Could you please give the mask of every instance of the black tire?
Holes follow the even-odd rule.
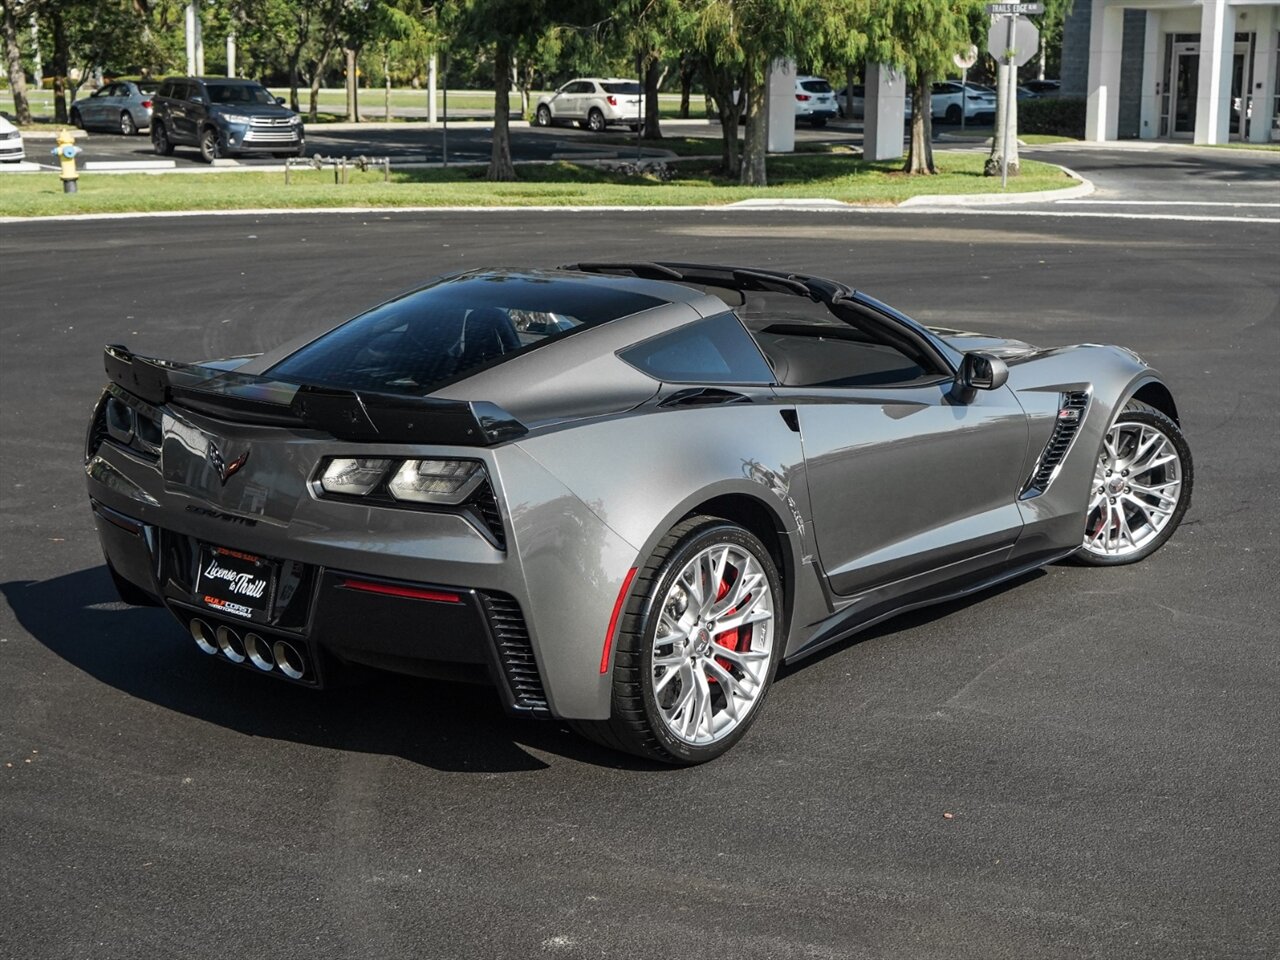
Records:
[[[215,159],[219,158],[222,154],[217,129],[212,127],[206,127],[201,132],[199,140],[200,157],[205,163],[212,164]]]
[[[952,124],[960,124],[962,117],[961,107],[956,104],[949,105],[945,111],[944,118],[945,122]]]
[[[766,699],[782,655],[786,632],[782,614],[784,604],[781,582],[775,564],[766,546],[748,530],[717,517],[695,516],[680,522],[663,538],[643,568],[635,576],[615,640],[610,719],[602,721],[568,720],[568,725],[578,733],[606,747],[673,765],[695,765],[717,758],[737,743],[757,719]],[[718,543],[731,544],[749,551],[765,572],[773,595],[775,614],[771,652],[761,689],[748,712],[727,735],[707,745],[693,745],[672,735],[660,715],[654,691],[653,643],[664,598],[684,566],[703,549]]]
[[[138,129],[129,111],[122,111],[120,117],[119,130],[122,135],[131,137],[137,135]]]
[[[827,118],[823,117],[813,117],[810,122],[813,128],[822,128],[826,126],[827,122]]]
[[[159,156],[169,156],[173,154],[174,150],[174,145],[169,139],[163,123],[153,121],[151,131],[151,137],[154,153]]]
[[[602,111],[597,108],[592,108],[589,112],[587,120],[587,127],[593,132],[600,133],[605,131],[607,125]]]
[[[541,127],[550,127],[552,123],[552,116],[549,107],[544,104],[538,106],[535,112],[535,125]]]
[[[78,109],[72,109],[70,116],[70,120],[73,126],[80,129],[85,129],[81,113]]]
[[[1177,503],[1166,525],[1142,548],[1132,553],[1118,556],[1106,556],[1092,553],[1082,548],[1073,555],[1072,560],[1086,566],[1118,566],[1140,562],[1155,552],[1169,540],[1180,524],[1190,504],[1194,477],[1192,454],[1188,443],[1179,426],[1168,416],[1154,407],[1132,399],[1125,405],[1117,419],[1149,426],[1162,432],[1173,446],[1180,460],[1181,478]]]

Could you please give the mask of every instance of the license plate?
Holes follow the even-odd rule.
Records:
[[[245,618],[266,612],[273,593],[275,577],[274,564],[259,557],[221,547],[204,546],[201,550],[201,560],[196,592],[203,604],[218,611]]]

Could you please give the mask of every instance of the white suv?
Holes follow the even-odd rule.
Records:
[[[553,93],[541,96],[536,107],[534,125],[546,127],[559,123],[575,123],[596,132],[602,132],[612,125],[625,125],[633,129],[638,128],[641,88],[637,81],[613,78],[583,78],[569,81]]]
[[[19,162],[25,159],[23,139],[19,130],[4,117],[0,115],[0,162]]]
[[[807,76],[799,76],[795,83],[795,114],[797,121],[807,121],[815,127],[823,127],[828,120],[837,116],[838,111],[835,93],[827,80],[821,77]]]

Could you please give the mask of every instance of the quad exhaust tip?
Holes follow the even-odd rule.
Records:
[[[276,662],[271,648],[271,644],[257,633],[248,633],[244,638],[244,648],[250,662],[257,668],[265,672],[270,672],[275,668]]]
[[[189,629],[192,636],[200,650],[206,654],[213,655],[218,653],[214,629],[202,620],[197,618],[190,622]]]
[[[272,650],[275,662],[287,677],[297,680],[302,678],[306,671],[306,663],[302,655],[294,645],[286,641],[281,640],[274,643]]]

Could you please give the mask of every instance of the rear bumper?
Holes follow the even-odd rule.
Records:
[[[92,499],[91,504],[104,556],[116,575],[165,605],[190,633],[195,621],[231,641],[227,650],[212,644],[200,646],[207,653],[240,666],[308,686],[321,688],[343,664],[360,664],[406,674],[491,682],[508,712],[517,715],[548,715],[547,698],[519,602],[506,593],[464,585],[408,582],[359,571],[334,569],[284,558],[269,558],[276,572],[275,585],[265,609],[241,618],[210,605],[197,587],[201,548],[212,544],[144,522]],[[299,677],[244,656],[244,644],[252,633],[270,645],[282,640],[303,654],[306,664]]]

